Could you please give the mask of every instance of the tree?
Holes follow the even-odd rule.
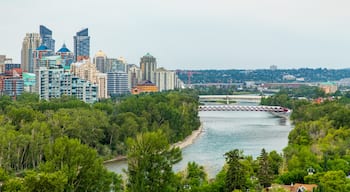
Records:
[[[187,168],[183,173],[183,188],[186,189],[191,189],[191,191],[197,190],[202,186],[208,182],[207,179],[207,174],[205,171],[203,166],[201,166],[194,162],[188,162],[187,167]]]
[[[102,163],[102,159],[98,157],[97,152],[93,149],[89,148],[87,145],[81,144],[79,140],[75,139],[70,139],[66,137],[62,137],[57,139],[54,143],[48,146],[45,151],[45,158],[47,161],[40,167],[40,171],[48,173],[54,173],[58,171],[62,171],[67,177],[67,183],[65,186],[64,191],[106,191],[110,191],[110,185],[112,182],[112,178]]]
[[[327,171],[320,179],[320,186],[323,191],[328,192],[332,192],[349,191],[349,181],[347,182],[346,176],[343,171]]]
[[[281,155],[279,154],[274,150],[269,153],[269,161],[274,175],[278,175],[279,173],[279,169],[283,162],[283,159]]]
[[[24,185],[27,192],[63,192],[66,184],[67,183],[67,179],[66,175],[62,172],[60,171],[52,173],[46,173],[40,172],[42,173],[37,173],[33,171],[28,171],[24,179]]]
[[[273,171],[268,158],[268,154],[263,147],[260,157],[258,158],[259,164],[259,166],[257,176],[261,185],[265,188],[268,187],[270,187],[273,179]]]
[[[23,184],[23,179],[21,178],[14,177],[16,178],[11,178],[4,183],[1,189],[2,192],[25,192],[25,188]]]
[[[230,192],[237,189],[240,190],[244,190],[246,187],[246,180],[248,176],[247,171],[244,166],[240,163],[240,159],[242,159],[243,158],[240,151],[237,149],[235,149],[226,153],[225,152],[226,161],[228,165],[228,169],[226,174],[225,183],[225,187],[226,191]]]
[[[132,192],[165,191],[171,191],[175,189],[172,185],[172,180],[175,176],[172,170],[173,165],[181,160],[181,152],[179,148],[172,148],[168,142],[164,133],[160,131],[156,132],[150,132],[138,134],[135,139],[129,138],[127,142],[128,152],[127,150],[128,163],[128,167],[127,171],[128,181],[127,186],[128,190]]]

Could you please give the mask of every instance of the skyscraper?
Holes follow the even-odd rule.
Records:
[[[128,77],[127,73],[120,71],[116,71],[118,72],[108,72],[107,75],[107,91],[109,96],[113,96],[118,95],[125,94],[129,93],[128,84]]]
[[[76,36],[74,36],[74,56],[75,61],[80,61],[80,60],[89,58],[90,52],[90,36],[88,36],[88,28],[86,28],[76,33]]]
[[[142,72],[138,66],[134,64],[130,64],[127,66],[128,70],[127,68],[128,74],[128,88],[130,91],[133,87],[137,87],[135,86],[141,81],[142,77]]]
[[[157,68],[156,58],[151,55],[148,52],[146,55],[142,57],[140,62],[140,66],[142,73],[142,80],[147,80],[153,82],[151,83],[155,83],[155,77],[154,73]]]
[[[23,72],[32,72],[34,71],[33,56],[33,51],[37,49],[40,45],[40,40],[41,42],[40,35],[37,33],[27,33],[24,39],[22,44],[21,57],[21,65]]]
[[[155,77],[156,81],[155,82],[160,92],[161,91],[171,90],[175,89],[175,81],[176,73],[173,71],[169,71],[163,68],[158,68],[155,72]]]
[[[40,36],[42,40],[42,44],[46,46],[50,51],[50,55],[53,55],[55,51],[55,41],[56,40],[52,39],[52,31],[46,27],[42,25],[40,25]]]
[[[99,50],[95,55],[94,60],[93,58],[93,62],[96,66],[97,70],[101,72],[101,73],[105,73],[108,72],[107,69],[107,57],[105,53],[103,51]]]

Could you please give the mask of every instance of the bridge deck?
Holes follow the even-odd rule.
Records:
[[[199,111],[255,111],[274,112],[285,113],[289,111],[289,110],[290,109],[279,106],[249,106],[231,105],[203,105],[199,106]]]

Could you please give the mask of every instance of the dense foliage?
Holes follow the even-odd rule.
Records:
[[[350,110],[349,105],[345,105],[337,101],[329,101],[321,104],[310,104],[301,106],[293,112],[292,118],[294,119],[295,127],[289,134],[289,144],[284,150],[288,170],[296,171],[299,170],[304,172],[300,179],[304,182],[315,182],[326,188],[325,183],[321,181],[333,171],[341,171],[344,176],[334,178],[343,178],[350,173],[350,151],[348,150],[350,147],[350,140],[348,139],[350,135]],[[310,168],[315,174],[306,176]],[[350,182],[347,182],[346,187],[350,187]],[[346,192],[349,188],[343,188]]]
[[[172,165],[178,162],[182,159],[180,149],[171,147],[165,136],[161,131],[149,132],[137,135],[136,139],[128,139],[128,167],[127,171],[128,179],[127,187],[129,192],[168,191],[176,191],[177,186],[175,184],[175,175],[172,169]]]
[[[48,101],[39,101],[37,96],[32,94],[23,94],[14,101],[9,97],[3,95],[0,99],[0,173],[0,182],[4,182],[2,191],[35,191],[35,185],[47,184],[51,191],[109,191],[112,186],[117,192],[121,187],[121,178],[114,174],[107,172],[102,164],[103,160],[120,155],[126,155],[126,142],[128,138],[135,138],[137,134],[155,131],[161,131],[168,142],[173,143],[183,139],[199,127],[198,108],[198,98],[194,92],[186,90],[179,92],[170,92],[149,94],[127,97],[117,102],[106,100],[90,105],[73,98],[65,97]]]
[[[338,99],[334,98],[325,98],[322,103],[305,100],[291,99],[286,92],[283,92],[261,101],[265,104],[277,103],[279,105],[294,108],[291,117],[295,125],[294,129],[290,132],[288,145],[284,150],[285,165],[284,166],[284,174],[280,175],[278,181],[287,184],[299,182],[300,183],[315,183],[319,185],[318,191],[350,191],[350,183],[349,179],[345,179],[350,172],[350,142],[349,138],[350,134],[350,112],[348,94]],[[306,98],[314,98],[310,95],[322,96],[318,90],[310,91],[304,91]],[[338,181],[339,185],[334,186]],[[332,181],[328,180],[332,177]]]
[[[350,172],[350,93],[339,99],[326,100],[322,103],[314,103],[311,99],[325,94],[314,88],[304,87],[296,90],[284,90],[273,96],[262,100],[262,104],[283,106],[293,109],[292,119],[295,126],[288,136],[289,143],[281,155],[275,151],[267,152],[263,148],[257,160],[245,155],[237,148],[223,154],[226,164],[214,179],[208,180],[204,167],[194,162],[188,163],[187,169],[176,174],[172,169],[173,164],[181,160],[181,151],[177,148],[173,148],[170,144],[183,139],[199,126],[198,111],[198,99],[196,93],[188,90],[132,96],[117,100],[106,100],[90,105],[69,97],[65,97],[51,101],[38,101],[36,96],[25,94],[18,97],[15,102],[6,96],[0,97],[0,179],[1,191],[112,191],[148,191],[204,192],[261,191],[275,183],[290,185],[294,183],[312,183],[318,185],[317,192],[350,191],[350,181],[347,177]],[[120,175],[108,172],[102,164],[103,158],[109,158],[117,155],[128,155],[127,179],[125,185]],[[271,191],[286,191],[282,188],[274,187]],[[301,96],[305,99],[296,99]]]
[[[279,106],[286,107],[290,109],[296,109],[300,107],[301,106],[308,104],[310,100],[318,98],[321,98],[325,96],[325,93],[318,87],[306,86],[302,86],[298,88],[286,89],[282,89],[277,93],[271,96],[261,98],[261,105]]]
[[[343,78],[348,78],[350,75],[350,69],[336,69],[318,68],[314,69],[308,68],[302,68],[298,69],[282,69],[272,70],[268,69],[246,70],[235,69],[227,70],[191,70],[191,84],[216,83],[242,83],[247,81],[264,82],[291,82],[282,78],[285,75],[292,75],[298,78],[304,78],[304,82],[318,82],[337,81]],[[187,84],[188,82],[188,71],[181,71],[177,74],[181,80]]]

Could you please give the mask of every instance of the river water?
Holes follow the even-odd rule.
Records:
[[[193,161],[204,166],[211,179],[221,170],[225,162],[224,153],[237,148],[244,151],[244,155],[251,155],[255,158],[260,155],[261,149],[264,148],[269,152],[275,150],[282,153],[282,149],[287,146],[289,132],[292,128],[290,121],[285,118],[278,117],[266,112],[231,111],[204,111],[198,113],[203,124],[203,131],[193,144],[187,147],[182,150],[183,160],[174,166],[174,170],[177,172],[186,168],[188,162]],[[122,169],[126,169],[126,162],[115,162],[106,165],[109,170],[119,173],[122,173]]]

